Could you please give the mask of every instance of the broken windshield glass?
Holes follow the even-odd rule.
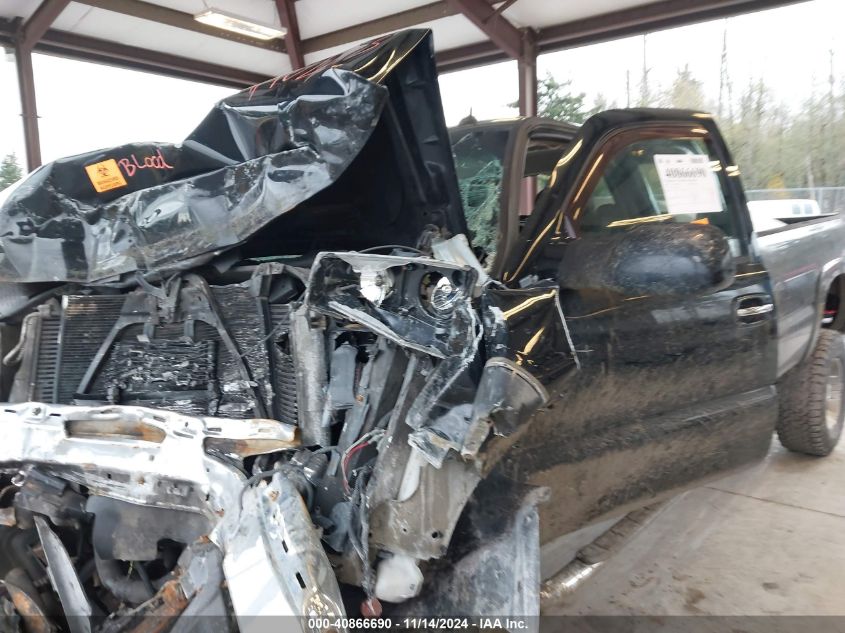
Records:
[[[495,256],[498,237],[498,227],[501,204],[504,154],[509,135],[508,131],[500,128],[490,128],[461,133],[460,128],[453,133],[453,144],[452,148],[464,212],[471,239],[473,245],[483,250],[489,264]]]

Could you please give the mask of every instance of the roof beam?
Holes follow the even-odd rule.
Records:
[[[43,0],[32,15],[20,25],[18,36],[18,45],[25,50],[31,51],[34,46],[47,31],[56,19],[69,4],[71,0]]]
[[[455,15],[459,12],[454,9],[446,1],[439,1],[424,5],[334,31],[309,38],[303,41],[305,53],[312,53],[370,38],[394,31],[412,27],[445,17]]]
[[[797,3],[804,0],[662,0],[639,7],[613,12],[573,22],[540,29],[536,36],[537,52],[544,53],[590,43],[754,11]],[[313,53],[458,14],[448,2],[441,0],[357,25],[302,40],[303,54]],[[207,64],[210,68],[223,69],[189,77],[191,73],[184,63],[188,60],[139,48],[125,47],[137,51],[136,61],[150,55],[158,59],[150,65],[151,71],[169,75],[170,59],[177,76],[241,87],[262,81],[263,76],[232,68]],[[437,54],[438,71],[445,72],[506,60],[510,56],[490,42],[479,43],[442,51]],[[51,52],[81,59],[91,59],[128,67],[139,67],[138,63],[102,52],[102,46],[112,43],[56,31],[49,31],[60,38],[97,42],[89,52],[83,45],[82,52],[55,43]],[[120,13],[132,6],[132,15],[150,20],[150,13],[136,14],[139,9],[157,6],[135,0],[74,0]],[[169,18],[161,21],[172,26],[202,32],[201,27],[189,14],[160,7]],[[241,43],[285,52],[277,39],[269,45],[250,39]],[[233,33],[231,38],[214,28],[213,36],[240,41],[240,37]],[[0,19],[0,40],[4,36],[3,23]],[[7,43],[14,45],[6,28]],[[500,0],[490,0],[489,4],[500,5]],[[179,19],[172,19],[174,14],[180,14]]]
[[[192,59],[53,29],[49,29],[35,46],[35,51],[85,61],[99,63],[240,89],[249,87],[267,80],[268,76],[235,68],[200,61]],[[16,30],[14,22],[0,19],[0,45],[13,46]]]
[[[170,26],[236,42],[242,44],[277,52],[286,52],[282,41],[277,39],[266,41],[249,37],[221,29],[198,22],[194,19],[192,14],[139,0],[73,0],[85,5],[137,18],[161,23]]]
[[[540,29],[536,34],[537,53],[544,53],[670,28],[798,3],[807,0],[662,0],[652,3]],[[509,56],[491,42],[481,42],[476,44],[440,51],[436,56],[439,72],[449,72],[507,60]]]
[[[543,52],[584,44],[586,41],[595,42],[685,25],[798,3],[806,0],[662,0],[643,5],[554,26],[543,29],[539,43]]]
[[[506,0],[499,5],[499,6],[495,8],[495,13],[500,15],[514,4],[518,0]]]
[[[446,0],[451,7],[464,15],[497,46],[512,58],[517,59],[524,59],[523,34],[515,27],[500,13],[494,9],[484,0]]]
[[[300,35],[294,0],[275,0],[277,9],[282,27],[286,30],[284,41],[293,71],[305,67],[304,52]]]
[[[461,11],[445,0],[439,0],[434,2],[409,9],[355,25],[319,35],[303,40],[303,46],[305,53],[315,53],[334,47],[346,45],[360,40],[364,40],[402,29],[418,27],[423,24],[443,18],[460,15]],[[503,0],[484,0],[488,5],[498,5]],[[516,0],[507,0],[504,4],[512,3]],[[505,10],[500,7],[500,11]]]
[[[300,41],[304,66],[304,54],[319,52],[337,46],[342,46],[359,40],[366,39],[394,31],[416,26],[422,23],[458,14],[457,10],[450,7],[447,2],[441,0],[429,4]],[[286,48],[292,41],[286,36],[284,43],[280,40],[262,41],[219,29],[197,22],[191,14],[138,0],[73,0],[81,4],[141,19],[154,21],[174,27],[192,31],[256,47],[279,52],[287,52]],[[275,0],[278,6],[284,0]],[[295,18],[295,13],[291,2],[291,10]],[[291,32],[283,20],[282,25]],[[291,61],[295,60],[292,54]]]

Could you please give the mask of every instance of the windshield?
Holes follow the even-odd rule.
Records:
[[[504,157],[509,134],[507,129],[491,127],[468,129],[457,129],[451,131],[452,148],[461,198],[472,245],[482,251],[481,258],[488,265],[494,258],[497,244],[503,173]]]

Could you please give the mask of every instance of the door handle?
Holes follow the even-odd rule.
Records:
[[[736,305],[736,317],[743,323],[754,323],[770,318],[767,316],[774,311],[774,305],[770,297],[766,295],[753,295],[740,298]]]
[[[772,303],[767,303],[758,305],[746,307],[739,307],[737,310],[737,316],[741,317],[749,317],[767,314],[773,311],[774,307]]]

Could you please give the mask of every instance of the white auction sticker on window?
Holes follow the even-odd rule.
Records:
[[[709,156],[701,154],[655,154],[654,160],[664,195],[668,214],[687,214],[714,213],[724,211],[718,178],[711,168]]]

